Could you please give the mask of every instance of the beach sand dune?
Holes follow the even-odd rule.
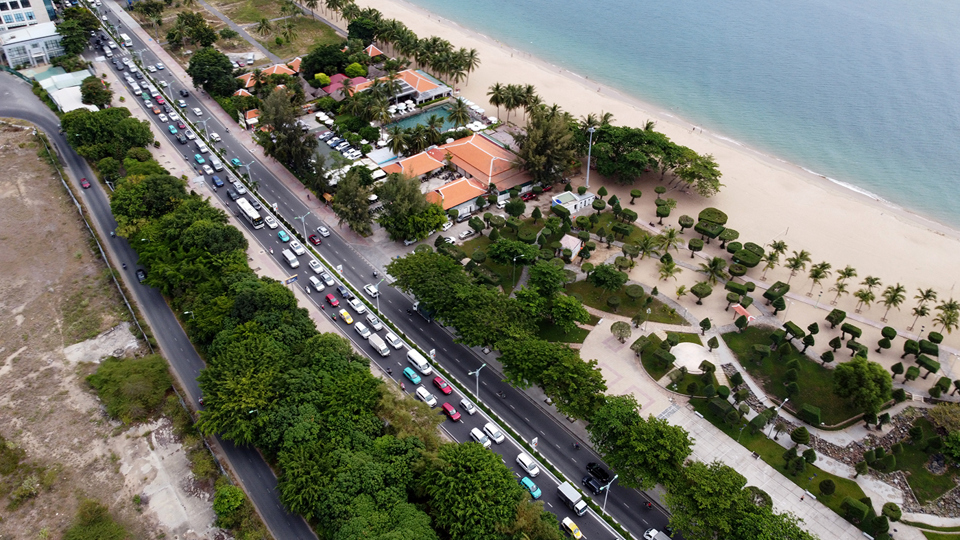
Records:
[[[723,173],[721,194],[709,199],[675,191],[666,196],[677,198],[679,205],[667,222],[674,223],[680,214],[695,216],[702,208],[713,205],[730,215],[729,225],[741,232],[741,240],[767,244],[775,239],[785,241],[791,250],[808,250],[814,262],[827,261],[835,268],[851,265],[858,270],[857,284],[866,275],[880,276],[884,286],[898,282],[908,287],[907,301],[901,306],[901,313],[891,312],[891,322],[903,332],[912,320],[909,314],[917,287],[936,289],[942,299],[960,296],[960,291],[954,291],[960,260],[960,233],[776,159],[709,132],[690,130],[694,125],[603,86],[598,93],[598,83],[545,62],[400,0],[358,1],[361,7],[375,7],[387,17],[400,20],[422,37],[436,35],[448,40],[455,46],[478,49],[482,63],[470,76],[468,84],[460,84],[461,93],[487,109],[488,114],[496,114],[496,107],[488,106],[486,91],[494,83],[533,84],[546,103],[557,103],[577,117],[602,111],[613,112],[616,125],[642,126],[648,119],[675,142],[714,155]],[[634,207],[643,222],[654,220],[653,187],[659,184],[659,174],[651,174],[634,185],[645,193]],[[794,290],[805,294],[811,284],[804,273],[793,278]],[[876,304],[863,314],[878,321],[884,310]],[[841,299],[839,307],[852,312],[856,302],[850,296]],[[768,281],[787,278],[787,271],[778,269],[768,274]],[[960,347],[960,332],[946,338],[945,346]],[[832,277],[824,285],[823,300],[831,299]],[[594,173],[590,180],[594,190],[603,180]],[[929,318],[920,323],[931,329],[935,326]]]

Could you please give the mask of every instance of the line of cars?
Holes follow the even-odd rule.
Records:
[[[326,131],[318,136],[319,140],[324,142],[332,148],[338,151],[345,157],[348,159],[355,160],[363,156],[361,151],[353,147],[346,140],[336,136],[332,131]]]

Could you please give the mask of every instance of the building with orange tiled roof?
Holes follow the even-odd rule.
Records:
[[[399,87],[398,91],[395,96],[396,101],[412,100],[417,103],[421,103],[452,94],[452,89],[420,70],[408,70],[397,73],[395,80]],[[373,80],[366,83],[354,86],[356,91],[364,91],[373,85]],[[378,80],[386,82],[390,77],[382,77]]]
[[[260,114],[258,109],[252,109],[247,111],[238,111],[238,123],[245,129],[250,129],[259,123],[258,119]]]
[[[426,152],[421,153],[394,162],[382,167],[383,171],[389,174],[396,173],[402,173],[408,176],[415,177],[421,177],[445,166],[444,162],[435,158]]]
[[[298,57],[293,60],[292,61],[287,63],[286,65],[294,71],[294,72],[299,73],[301,64],[302,62],[302,57]]]
[[[234,93],[233,92],[232,96],[239,97],[253,97],[253,94],[246,90],[241,88]]]
[[[292,75],[290,76],[297,75],[295,71],[283,64],[275,64],[275,65],[262,69],[261,72],[263,77],[277,74]],[[255,86],[255,81],[253,77],[253,72],[249,72],[237,77],[243,84],[243,88],[249,88]]]
[[[485,196],[487,192],[487,187],[479,181],[467,178],[460,178],[458,180],[445,184],[433,192],[439,195],[441,199],[440,203],[444,210],[457,209],[461,215],[469,214],[477,210],[476,201],[478,197]],[[437,196],[428,196],[427,200],[435,199]]]
[[[532,178],[515,165],[516,155],[482,134],[475,134],[427,151],[435,160],[444,161],[448,158],[463,176],[479,180],[486,185],[493,184],[499,193],[504,194],[511,189],[531,182]]]
[[[375,45],[371,44],[364,51],[372,58],[383,55],[383,52],[376,47]]]

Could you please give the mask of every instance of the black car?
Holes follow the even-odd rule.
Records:
[[[588,475],[583,477],[582,482],[583,486],[591,491],[594,496],[598,495],[602,492],[603,486],[597,479],[592,476]]]
[[[343,298],[348,300],[354,298],[354,296],[350,290],[343,285],[338,285],[337,289],[339,293]]]
[[[145,270],[141,269],[137,269],[136,274],[137,278],[140,283],[142,283],[146,280],[147,276]]]
[[[591,462],[586,465],[587,471],[602,484],[607,484],[610,480],[610,475],[599,463]]]
[[[188,140],[183,133],[178,133],[176,136],[177,141],[181,144],[183,145],[188,143]]]
[[[227,191],[230,198],[230,199],[235,201],[239,198],[239,194],[232,188],[228,188]]]
[[[189,93],[187,90],[183,89],[182,88],[179,92],[180,95],[185,98],[188,97],[189,97]]]
[[[141,72],[140,71],[136,71],[134,74],[135,76],[138,80],[142,80],[143,78],[143,76]]]
[[[163,107],[164,112],[169,114],[169,113],[173,112],[173,110],[168,104],[164,104]]]
[[[254,209],[258,210],[262,209],[262,206],[259,200],[255,197],[253,197],[251,201],[251,205],[255,208]]]

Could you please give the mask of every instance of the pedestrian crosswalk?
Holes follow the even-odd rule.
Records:
[[[663,420],[667,419],[675,413],[680,407],[677,403],[670,404],[672,405],[657,415],[657,419]]]

